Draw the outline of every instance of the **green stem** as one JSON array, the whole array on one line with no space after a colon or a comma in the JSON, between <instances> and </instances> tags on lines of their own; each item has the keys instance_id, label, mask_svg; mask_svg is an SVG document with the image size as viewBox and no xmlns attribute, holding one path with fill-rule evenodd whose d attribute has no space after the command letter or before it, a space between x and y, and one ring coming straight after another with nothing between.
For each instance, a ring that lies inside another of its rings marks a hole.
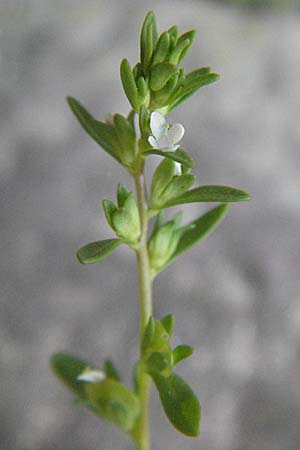
<instances>
[{"instance_id":1,"label":"green stem","mask_svg":"<svg viewBox=\"0 0 300 450\"><path fill-rule=\"evenodd\" d=\"M140 346L141 348L145 327L152 313L152 285L148 254L147 245L148 217L148 206L143 168L142 166L140 173L135 176L135 183L137 194L137 199L141 222L141 230L140 248L136 251L139 276L140 306ZM141 407L141 412L137 426L136 435L137 450L150 450L149 415L150 376L144 370L143 364L140 364L139 387L139 396Z\"/></svg>"}]
</instances>

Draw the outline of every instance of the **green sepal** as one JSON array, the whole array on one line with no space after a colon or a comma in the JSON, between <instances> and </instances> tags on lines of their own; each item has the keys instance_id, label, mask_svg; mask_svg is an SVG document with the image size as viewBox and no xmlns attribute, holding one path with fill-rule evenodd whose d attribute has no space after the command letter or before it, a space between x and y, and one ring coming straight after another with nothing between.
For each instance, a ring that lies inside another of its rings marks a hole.
<instances>
[{"instance_id":1,"label":"green sepal","mask_svg":"<svg viewBox=\"0 0 300 450\"><path fill-rule=\"evenodd\" d=\"M160 271L161 269L171 257L175 250L177 246L180 236L176 225L172 219L171 221L167 222L158 228L151 236L148 244L148 248L150 264L151 268L156 272Z\"/></svg>"},{"instance_id":2,"label":"green sepal","mask_svg":"<svg viewBox=\"0 0 300 450\"><path fill-rule=\"evenodd\" d=\"M151 64L155 65L159 63L164 62L168 54L170 43L170 37L169 33L165 30L160 36L156 45L155 49L153 53Z\"/></svg>"},{"instance_id":3,"label":"green sepal","mask_svg":"<svg viewBox=\"0 0 300 450\"><path fill-rule=\"evenodd\" d=\"M169 158L186 166L190 168L193 168L195 164L194 161L189 154L179 147L175 152L170 152L154 149L148 150L142 153L145 155L156 155L161 156L165 158Z\"/></svg>"},{"instance_id":4,"label":"green sepal","mask_svg":"<svg viewBox=\"0 0 300 450\"><path fill-rule=\"evenodd\" d=\"M139 105L144 105L147 107L148 107L150 100L150 92L148 88L147 82L145 81L144 77L141 76L136 82L138 91L138 97Z\"/></svg>"},{"instance_id":5,"label":"green sepal","mask_svg":"<svg viewBox=\"0 0 300 450\"><path fill-rule=\"evenodd\" d=\"M145 351L150 345L152 341L154 335L155 329L155 321L153 317L151 316L149 319L147 324L145 328L142 344L142 350Z\"/></svg>"},{"instance_id":6,"label":"green sepal","mask_svg":"<svg viewBox=\"0 0 300 450\"><path fill-rule=\"evenodd\" d=\"M136 133L135 132L135 111L132 109L129 113L127 117L127 119L131 126L135 136Z\"/></svg>"},{"instance_id":7,"label":"green sepal","mask_svg":"<svg viewBox=\"0 0 300 450\"><path fill-rule=\"evenodd\" d=\"M136 243L139 238L141 233L141 229L140 218L138 208L134 199L132 193L129 193L124 202L123 206L114 213L112 217L113 228L119 238L125 239L129 243Z\"/></svg>"},{"instance_id":8,"label":"green sepal","mask_svg":"<svg viewBox=\"0 0 300 450\"><path fill-rule=\"evenodd\" d=\"M179 362L185 359L191 355L193 353L194 349L191 347L187 345L179 345L174 349L172 353L173 357L173 366L177 365Z\"/></svg>"},{"instance_id":9,"label":"green sepal","mask_svg":"<svg viewBox=\"0 0 300 450\"><path fill-rule=\"evenodd\" d=\"M150 86L151 90L156 91L158 91L164 87L171 77L178 73L178 68L175 66L169 63L159 63L151 68L150 79Z\"/></svg>"},{"instance_id":10,"label":"green sepal","mask_svg":"<svg viewBox=\"0 0 300 450\"><path fill-rule=\"evenodd\" d=\"M152 178L151 188L150 201L151 204L156 203L156 200L161 194L165 188L175 175L176 169L174 161L166 157L158 166L155 171Z\"/></svg>"},{"instance_id":11,"label":"green sepal","mask_svg":"<svg viewBox=\"0 0 300 450\"><path fill-rule=\"evenodd\" d=\"M121 379L118 373L111 360L106 360L104 364L104 371L107 378L113 379L117 381L121 381Z\"/></svg>"},{"instance_id":12,"label":"green sepal","mask_svg":"<svg viewBox=\"0 0 300 450\"><path fill-rule=\"evenodd\" d=\"M166 201L163 206L164 208L169 207L180 204L200 202L211 202L230 203L250 200L250 195L243 191L230 187L224 186L208 185L206 186L201 186L186 192L179 196Z\"/></svg>"},{"instance_id":13,"label":"green sepal","mask_svg":"<svg viewBox=\"0 0 300 450\"><path fill-rule=\"evenodd\" d=\"M123 184L119 183L117 187L117 200L118 208L123 208L126 200L130 194L130 193Z\"/></svg>"},{"instance_id":14,"label":"green sepal","mask_svg":"<svg viewBox=\"0 0 300 450\"><path fill-rule=\"evenodd\" d=\"M163 213L163 210L160 210L156 216L155 221L153 225L152 235L153 234L163 225L164 216Z\"/></svg>"},{"instance_id":15,"label":"green sepal","mask_svg":"<svg viewBox=\"0 0 300 450\"><path fill-rule=\"evenodd\" d=\"M151 375L158 391L162 404L164 410L171 424L180 432L191 437L196 437L199 433L199 429L201 413L201 408L198 400L191 388L187 385L183 379L176 374L172 373L168 378L156 373L151 374Z\"/></svg>"},{"instance_id":16,"label":"green sepal","mask_svg":"<svg viewBox=\"0 0 300 450\"><path fill-rule=\"evenodd\" d=\"M85 131L89 134L91 138L95 141L109 154L113 157L119 162L121 162L120 157L118 153L118 140L114 129L112 125L102 122L96 120L76 99L71 97L67 97L67 101L72 111Z\"/></svg>"},{"instance_id":17,"label":"green sepal","mask_svg":"<svg viewBox=\"0 0 300 450\"><path fill-rule=\"evenodd\" d=\"M140 58L145 74L148 66L152 56L153 51L156 45L157 39L157 31L156 20L153 12L151 10L146 16L143 23L141 31L140 40Z\"/></svg>"},{"instance_id":18,"label":"green sepal","mask_svg":"<svg viewBox=\"0 0 300 450\"><path fill-rule=\"evenodd\" d=\"M190 228L185 231L180 238L177 246L175 251L166 265L170 264L175 258L196 244L201 240L207 237L216 227L223 219L226 215L229 209L229 205L220 205L210 210L196 220L189 223Z\"/></svg>"},{"instance_id":19,"label":"green sepal","mask_svg":"<svg viewBox=\"0 0 300 450\"><path fill-rule=\"evenodd\" d=\"M189 174L184 174L186 175L174 176L165 188L159 197L156 197L155 203L151 203L151 208L156 209L161 209L163 208L172 201L172 199L180 198L185 195L184 193L192 186L195 181L196 176Z\"/></svg>"},{"instance_id":20,"label":"green sepal","mask_svg":"<svg viewBox=\"0 0 300 450\"><path fill-rule=\"evenodd\" d=\"M139 109L138 94L136 83L129 62L125 59L123 59L120 66L120 75L124 91L131 105L137 113Z\"/></svg>"},{"instance_id":21,"label":"green sepal","mask_svg":"<svg viewBox=\"0 0 300 450\"><path fill-rule=\"evenodd\" d=\"M98 241L90 243L82 247L77 251L76 255L78 259L81 264L87 264L96 263L104 259L116 248L123 243L123 239L108 239L106 240Z\"/></svg>"},{"instance_id":22,"label":"green sepal","mask_svg":"<svg viewBox=\"0 0 300 450\"><path fill-rule=\"evenodd\" d=\"M96 413L100 416L113 423L128 432L133 429L134 426L140 412L140 404L137 396L124 385L112 378L107 378L99 383L85 383L85 390L87 397L92 404Z\"/></svg>"},{"instance_id":23,"label":"green sepal","mask_svg":"<svg viewBox=\"0 0 300 450\"><path fill-rule=\"evenodd\" d=\"M83 383L77 380L77 378L89 365L87 362L80 359L69 354L63 353L56 353L51 357L50 361L50 365L53 371L58 378L74 393L82 400L87 400L87 399Z\"/></svg>"},{"instance_id":24,"label":"green sepal","mask_svg":"<svg viewBox=\"0 0 300 450\"><path fill-rule=\"evenodd\" d=\"M174 325L174 315L170 314L169 314L160 320L160 321L164 327L168 334L170 338L172 337Z\"/></svg>"},{"instance_id":25,"label":"green sepal","mask_svg":"<svg viewBox=\"0 0 300 450\"><path fill-rule=\"evenodd\" d=\"M143 105L142 105L140 109L139 116L139 124L140 130L142 135L147 135L147 136L151 133L150 126L150 113L148 109Z\"/></svg>"},{"instance_id":26,"label":"green sepal","mask_svg":"<svg viewBox=\"0 0 300 450\"><path fill-rule=\"evenodd\" d=\"M115 212L116 210L117 212L117 208L113 202L105 199L105 200L102 201L102 204L103 208L107 221L111 228L113 228L112 217Z\"/></svg>"}]
</instances>

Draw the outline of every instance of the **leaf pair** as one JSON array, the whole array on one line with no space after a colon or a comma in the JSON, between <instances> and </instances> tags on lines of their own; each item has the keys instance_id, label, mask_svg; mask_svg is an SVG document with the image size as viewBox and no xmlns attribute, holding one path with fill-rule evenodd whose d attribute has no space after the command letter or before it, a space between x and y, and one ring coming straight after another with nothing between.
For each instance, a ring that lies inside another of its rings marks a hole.
<instances>
[{"instance_id":1,"label":"leaf pair","mask_svg":"<svg viewBox=\"0 0 300 450\"><path fill-rule=\"evenodd\" d=\"M182 378L172 372L172 368L182 360L190 356L193 350L191 347L182 345L177 347L172 351L169 343L172 333L174 320L173 316L169 315L160 320L150 319L145 330L143 345L143 355L150 374L156 386L165 412L172 425L180 432L186 435L193 437L198 436L200 422L201 410L199 402L192 390Z\"/></svg>"},{"instance_id":2,"label":"leaf pair","mask_svg":"<svg viewBox=\"0 0 300 450\"><path fill-rule=\"evenodd\" d=\"M85 131L109 154L121 164L131 171L135 170L136 159L137 155L136 141L134 125L130 118L126 118L118 113L114 115L109 122L101 122L97 120L75 99L68 96L67 101L72 111Z\"/></svg>"},{"instance_id":3,"label":"leaf pair","mask_svg":"<svg viewBox=\"0 0 300 450\"><path fill-rule=\"evenodd\" d=\"M52 356L51 361L51 366L54 372L64 384L76 394L77 399L91 411L97 415L115 424L125 431L129 432L133 429L140 412L140 406L139 401L135 394L120 382L119 376L111 361L106 361L104 368L106 377L103 381L96 383L86 383L78 380L78 376L89 366L86 362L67 354L59 353Z\"/></svg>"}]
</instances>

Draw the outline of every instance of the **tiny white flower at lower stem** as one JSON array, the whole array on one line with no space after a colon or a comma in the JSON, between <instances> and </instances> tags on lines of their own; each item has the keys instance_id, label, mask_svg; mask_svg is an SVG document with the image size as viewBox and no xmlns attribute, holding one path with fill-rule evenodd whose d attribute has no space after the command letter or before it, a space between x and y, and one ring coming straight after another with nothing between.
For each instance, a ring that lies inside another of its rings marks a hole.
<instances>
[{"instance_id":1,"label":"tiny white flower at lower stem","mask_svg":"<svg viewBox=\"0 0 300 450\"><path fill-rule=\"evenodd\" d=\"M99 370L92 369L88 368L86 368L77 378L78 381L81 381L91 383L96 383L100 382L104 380L106 376L105 373Z\"/></svg>"}]
</instances>

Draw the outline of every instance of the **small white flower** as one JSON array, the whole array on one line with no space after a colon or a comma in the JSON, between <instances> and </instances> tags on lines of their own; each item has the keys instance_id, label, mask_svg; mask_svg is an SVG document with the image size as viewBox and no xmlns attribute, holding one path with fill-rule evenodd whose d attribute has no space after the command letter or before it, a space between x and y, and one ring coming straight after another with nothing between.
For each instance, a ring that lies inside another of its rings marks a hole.
<instances>
[{"instance_id":1,"label":"small white flower","mask_svg":"<svg viewBox=\"0 0 300 450\"><path fill-rule=\"evenodd\" d=\"M77 378L78 381L82 381L90 383L96 383L100 382L104 380L106 376L105 373L99 370L92 369L88 368L86 368Z\"/></svg>"},{"instance_id":2,"label":"small white flower","mask_svg":"<svg viewBox=\"0 0 300 450\"><path fill-rule=\"evenodd\" d=\"M150 118L150 127L152 134L148 139L148 141L153 148L158 149L164 151L173 152L180 147L178 142L182 139L185 131L184 128L181 124L177 123L171 125L167 123L165 117L158 112L152 112ZM176 161L176 174L181 176L181 164Z\"/></svg>"}]
</instances>

